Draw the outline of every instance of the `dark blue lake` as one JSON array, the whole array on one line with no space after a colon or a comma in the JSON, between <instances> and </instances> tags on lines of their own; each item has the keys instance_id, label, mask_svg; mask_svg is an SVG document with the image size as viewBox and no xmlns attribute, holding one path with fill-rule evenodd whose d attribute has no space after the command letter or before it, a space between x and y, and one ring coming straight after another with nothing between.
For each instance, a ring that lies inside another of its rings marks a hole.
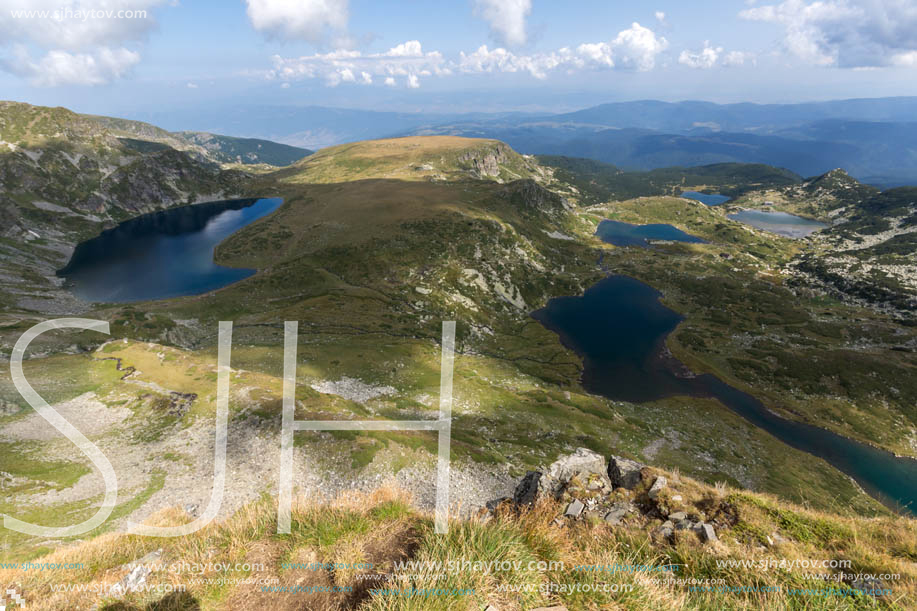
<instances>
[{"instance_id":1,"label":"dark blue lake","mask_svg":"<svg viewBox=\"0 0 917 611\"><path fill-rule=\"evenodd\" d=\"M610 220L603 220L597 227L596 233L603 241L619 246L636 246L646 248L650 246L648 240L664 240L693 243L707 243L703 239L689 234L669 224L651 224L639 225Z\"/></svg>"},{"instance_id":2,"label":"dark blue lake","mask_svg":"<svg viewBox=\"0 0 917 611\"><path fill-rule=\"evenodd\" d=\"M713 397L757 427L761 428L786 444L821 458L857 481L868 493L891 507L907 507L912 513L917 504L917 460L896 457L892 454L846 438L824 429L782 418L767 409L758 399L723 382L713 375L691 376L684 366L664 350L665 337L681 322L682 317L659 302L660 293L648 285L627 276L611 276L596 284L579 297L563 297L550 300L546 307L533 313L533 317L558 335L564 345L584 358L583 386L587 391L616 400L643 402L674 395Z\"/></svg>"},{"instance_id":3,"label":"dark blue lake","mask_svg":"<svg viewBox=\"0 0 917 611\"><path fill-rule=\"evenodd\" d=\"M67 266L57 273L65 279L65 284L77 297L94 302L134 302L200 294L217 289L251 276L257 270L219 266L213 262L214 247L243 227L275 211L283 202L278 198L214 202L180 207L144 215L124 222L77 246Z\"/></svg>"},{"instance_id":4,"label":"dark blue lake","mask_svg":"<svg viewBox=\"0 0 917 611\"><path fill-rule=\"evenodd\" d=\"M730 200L730 197L718 194L711 194L694 191L682 191L681 197L694 200L699 201L709 206L714 206L722 204Z\"/></svg>"}]
</instances>

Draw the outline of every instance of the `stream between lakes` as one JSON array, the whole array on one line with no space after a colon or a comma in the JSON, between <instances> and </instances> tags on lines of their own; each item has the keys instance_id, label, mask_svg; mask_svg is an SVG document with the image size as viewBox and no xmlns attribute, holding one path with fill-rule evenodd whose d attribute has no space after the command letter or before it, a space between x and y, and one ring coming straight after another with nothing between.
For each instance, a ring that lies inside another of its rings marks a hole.
<instances>
[{"instance_id":1,"label":"stream between lakes","mask_svg":"<svg viewBox=\"0 0 917 611\"><path fill-rule=\"evenodd\" d=\"M695 376L664 350L664 340L683 318L659 302L660 292L628 276L608 276L580 296L555 298L532 316L560 336L561 341L584 358L583 386L591 392L617 400L644 402L674 395L714 397L747 420L790 446L822 458L854 479L868 492L890 507L903 506L913 513L917 499L917 460L899 457L817 427L785 419L769 411L760 401L708 374ZM204 293L250 276L256 270L220 267L213 262L213 248L228 236L277 209L283 203L277 199L223 201L171 209L131 219L78 246L68 266L59 272L76 295L92 301L130 302ZM647 238L700 242L704 241L664 225L640 228L623 223L608 223L603 226L606 240L619 239L636 246L649 247Z\"/></svg>"},{"instance_id":2,"label":"stream between lakes","mask_svg":"<svg viewBox=\"0 0 917 611\"><path fill-rule=\"evenodd\" d=\"M683 318L659 302L661 294L652 287L628 276L614 275L604 279L577 297L561 297L550 300L546 306L532 314L536 320L559 335L561 342L584 358L583 386L587 391L615 400L642 402L678 395L715 398L755 426L764 430L788 445L823 459L852 478L867 492L888 506L913 513L917 503L917 460L896 457L890 453L844 437L825 429L783 418L768 410L759 400L709 374L695 376L664 350L665 338Z\"/></svg>"}]
</instances>

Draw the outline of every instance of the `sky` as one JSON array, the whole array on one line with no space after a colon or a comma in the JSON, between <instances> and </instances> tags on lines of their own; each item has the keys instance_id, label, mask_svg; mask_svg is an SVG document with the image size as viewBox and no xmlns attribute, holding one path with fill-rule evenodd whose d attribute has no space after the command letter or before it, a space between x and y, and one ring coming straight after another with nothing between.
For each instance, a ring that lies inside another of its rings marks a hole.
<instances>
[{"instance_id":1,"label":"sky","mask_svg":"<svg viewBox=\"0 0 917 611\"><path fill-rule=\"evenodd\" d=\"M68 107L78 111L132 117L152 112L250 104L316 105L418 112L568 111L604 102L636 99L783 102L917 94L917 0L719 0L627 2L616 0L427 0L0 0L0 98Z\"/></svg>"}]
</instances>

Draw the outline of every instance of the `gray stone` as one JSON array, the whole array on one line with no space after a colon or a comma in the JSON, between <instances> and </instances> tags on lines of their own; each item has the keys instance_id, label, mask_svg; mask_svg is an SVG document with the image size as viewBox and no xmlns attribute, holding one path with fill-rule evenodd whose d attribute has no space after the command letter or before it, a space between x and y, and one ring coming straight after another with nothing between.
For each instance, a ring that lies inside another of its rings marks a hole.
<instances>
[{"instance_id":1,"label":"gray stone","mask_svg":"<svg viewBox=\"0 0 917 611\"><path fill-rule=\"evenodd\" d=\"M666 521L659 527L658 531L663 537L667 538L671 537L674 533L674 524L670 521Z\"/></svg>"},{"instance_id":2,"label":"gray stone","mask_svg":"<svg viewBox=\"0 0 917 611\"><path fill-rule=\"evenodd\" d=\"M775 531L771 536L775 544L779 544L786 543L790 542L791 540L781 535Z\"/></svg>"},{"instance_id":3,"label":"gray stone","mask_svg":"<svg viewBox=\"0 0 917 611\"><path fill-rule=\"evenodd\" d=\"M151 569L141 565L137 565L123 578L109 589L108 596L115 597L121 597L128 593L137 591L145 585L147 578L151 573Z\"/></svg>"},{"instance_id":4,"label":"gray stone","mask_svg":"<svg viewBox=\"0 0 917 611\"><path fill-rule=\"evenodd\" d=\"M612 506L610 510L605 516L605 521L613 525L618 525L627 513L632 512L633 505L627 501L622 503L617 503Z\"/></svg>"},{"instance_id":5,"label":"gray stone","mask_svg":"<svg viewBox=\"0 0 917 611\"><path fill-rule=\"evenodd\" d=\"M565 516L577 518L583 511L584 507L585 507L583 503L576 499L569 503L564 514Z\"/></svg>"},{"instance_id":6,"label":"gray stone","mask_svg":"<svg viewBox=\"0 0 917 611\"><path fill-rule=\"evenodd\" d=\"M528 471L516 487L513 496L513 502L517 505L532 505L539 498L540 482L543 474L537 471Z\"/></svg>"},{"instance_id":7,"label":"gray stone","mask_svg":"<svg viewBox=\"0 0 917 611\"><path fill-rule=\"evenodd\" d=\"M667 486L667 481L666 477L662 476L658 476L648 491L648 496L652 499L656 499L664 488Z\"/></svg>"},{"instance_id":8,"label":"gray stone","mask_svg":"<svg viewBox=\"0 0 917 611\"><path fill-rule=\"evenodd\" d=\"M612 483L616 487L621 487L631 490L638 486L641 481L641 470L645 465L632 460L616 456L612 456L609 460L607 469L607 473Z\"/></svg>"},{"instance_id":9,"label":"gray stone","mask_svg":"<svg viewBox=\"0 0 917 611\"><path fill-rule=\"evenodd\" d=\"M693 529L694 523L689 520L681 520L676 522L675 526L676 530L688 530Z\"/></svg>"},{"instance_id":10,"label":"gray stone","mask_svg":"<svg viewBox=\"0 0 917 611\"><path fill-rule=\"evenodd\" d=\"M604 457L586 448L578 448L574 453L558 458L547 470L545 474L545 481L541 483L547 493L558 496L573 478L577 477L585 483L591 479L598 480L596 488L604 486L610 487L611 483L607 475Z\"/></svg>"},{"instance_id":11,"label":"gray stone","mask_svg":"<svg viewBox=\"0 0 917 611\"><path fill-rule=\"evenodd\" d=\"M866 576L851 583L852 588L859 591L863 594L869 596L880 596L884 594L885 587L882 581L877 578Z\"/></svg>"},{"instance_id":12,"label":"gray stone","mask_svg":"<svg viewBox=\"0 0 917 611\"><path fill-rule=\"evenodd\" d=\"M714 529L712 525L704 523L701 528L701 538L706 542L714 542L718 540L717 536Z\"/></svg>"},{"instance_id":13,"label":"gray stone","mask_svg":"<svg viewBox=\"0 0 917 611\"><path fill-rule=\"evenodd\" d=\"M680 511L668 515L669 519L675 522L686 520L687 516L686 512Z\"/></svg>"}]
</instances>

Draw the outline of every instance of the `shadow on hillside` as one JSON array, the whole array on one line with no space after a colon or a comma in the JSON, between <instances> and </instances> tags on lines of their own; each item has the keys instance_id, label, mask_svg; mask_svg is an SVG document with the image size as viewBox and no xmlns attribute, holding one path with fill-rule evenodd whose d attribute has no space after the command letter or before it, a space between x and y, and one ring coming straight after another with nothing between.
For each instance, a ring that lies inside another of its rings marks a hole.
<instances>
[{"instance_id":1,"label":"shadow on hillside","mask_svg":"<svg viewBox=\"0 0 917 611\"><path fill-rule=\"evenodd\" d=\"M103 607L100 611L199 611L201 608L199 601L190 594L186 592L174 592L167 595L161 599L150 603L142 607L119 602Z\"/></svg>"}]
</instances>

